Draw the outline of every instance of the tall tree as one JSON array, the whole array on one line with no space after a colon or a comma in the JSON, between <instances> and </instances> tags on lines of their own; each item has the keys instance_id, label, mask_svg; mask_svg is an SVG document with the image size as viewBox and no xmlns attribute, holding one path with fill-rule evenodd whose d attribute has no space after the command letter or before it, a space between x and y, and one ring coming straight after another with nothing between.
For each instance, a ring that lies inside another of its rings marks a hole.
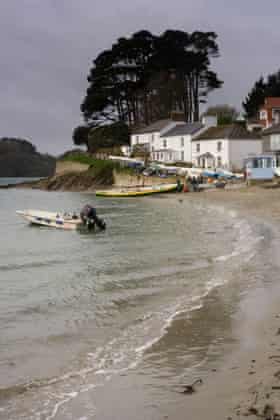
<instances>
[{"instance_id":1,"label":"tall tree","mask_svg":"<svg viewBox=\"0 0 280 420\"><path fill-rule=\"evenodd\" d=\"M232 106L225 104L220 104L222 105L217 105L208 107L204 115L208 115L217 116L217 119L218 125L223 125L230 124L236 121L236 120L238 116L238 111Z\"/></svg>"},{"instance_id":2,"label":"tall tree","mask_svg":"<svg viewBox=\"0 0 280 420\"><path fill-rule=\"evenodd\" d=\"M159 118L168 117L172 110L183 110L187 122L199 119L199 104L205 100L210 91L220 87L222 83L210 68L211 57L218 57L219 51L216 41L217 35L213 32L201 32L197 31L191 34L186 32L169 30L158 37L145 30L133 34L130 38L120 38L110 49L103 52L93 61L93 66L88 77L89 86L82 104L81 110L88 125L98 126L110 121L122 121L130 126L135 125L147 124Z\"/></svg>"},{"instance_id":3,"label":"tall tree","mask_svg":"<svg viewBox=\"0 0 280 420\"><path fill-rule=\"evenodd\" d=\"M256 81L253 87L247 96L242 104L245 111L245 116L248 118L258 118L258 112L260 108L264 103L265 97L280 97L280 69L276 72L268 75L266 80L262 77Z\"/></svg>"},{"instance_id":4,"label":"tall tree","mask_svg":"<svg viewBox=\"0 0 280 420\"><path fill-rule=\"evenodd\" d=\"M245 111L245 114L246 118L257 118L258 113L259 109L264 103L265 98L266 96L266 92L267 86L262 76L260 79L256 81L253 87L243 102L242 105Z\"/></svg>"}]
</instances>

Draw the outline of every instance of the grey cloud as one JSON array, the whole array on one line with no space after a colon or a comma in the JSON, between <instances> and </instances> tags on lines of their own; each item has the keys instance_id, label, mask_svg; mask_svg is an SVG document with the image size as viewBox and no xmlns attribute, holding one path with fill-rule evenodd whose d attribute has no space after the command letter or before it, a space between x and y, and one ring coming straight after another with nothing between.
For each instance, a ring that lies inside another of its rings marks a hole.
<instances>
[{"instance_id":1,"label":"grey cloud","mask_svg":"<svg viewBox=\"0 0 280 420\"><path fill-rule=\"evenodd\" d=\"M241 102L254 82L260 75L275 71L280 67L278 58L279 42L279 31L278 20L280 5L278 1L272 0L268 3L258 0L237 1L215 0L164 0L153 2L149 0L102 0L3 0L0 4L0 38L1 52L0 85L1 97L0 106L1 135L22 136L30 139L40 150L57 154L72 147L71 135L73 127L80 122L80 103L87 87L86 77L92 61L100 51L109 47L119 36L126 36L144 27L157 34L168 28L175 28L191 31L198 29L216 31L219 36L218 41L221 48L221 57L212 63L225 83L222 89L210 95L209 103L230 103L241 109Z\"/></svg>"}]
</instances>

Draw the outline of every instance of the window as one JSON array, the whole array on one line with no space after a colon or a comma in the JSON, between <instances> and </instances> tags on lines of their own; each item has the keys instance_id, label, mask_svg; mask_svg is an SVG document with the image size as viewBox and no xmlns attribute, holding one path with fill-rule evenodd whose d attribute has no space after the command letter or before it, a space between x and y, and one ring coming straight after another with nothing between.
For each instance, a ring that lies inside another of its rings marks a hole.
<instances>
[{"instance_id":1,"label":"window","mask_svg":"<svg viewBox=\"0 0 280 420\"><path fill-rule=\"evenodd\" d=\"M139 144L139 136L136 136L136 144Z\"/></svg>"},{"instance_id":2,"label":"window","mask_svg":"<svg viewBox=\"0 0 280 420\"><path fill-rule=\"evenodd\" d=\"M269 168L273 167L273 163L272 158L264 158L263 161L263 167L265 168Z\"/></svg>"},{"instance_id":3,"label":"window","mask_svg":"<svg viewBox=\"0 0 280 420\"><path fill-rule=\"evenodd\" d=\"M154 143L154 134L152 134L151 138L151 142Z\"/></svg>"},{"instance_id":4,"label":"window","mask_svg":"<svg viewBox=\"0 0 280 420\"><path fill-rule=\"evenodd\" d=\"M198 142L196 145L196 152L200 152L200 145Z\"/></svg>"},{"instance_id":5,"label":"window","mask_svg":"<svg viewBox=\"0 0 280 420\"><path fill-rule=\"evenodd\" d=\"M217 150L219 153L222 149L222 142L220 141L218 142L217 143Z\"/></svg>"},{"instance_id":6,"label":"window","mask_svg":"<svg viewBox=\"0 0 280 420\"><path fill-rule=\"evenodd\" d=\"M263 167L263 163L261 158L255 158L254 160L253 158L252 167L255 168L261 168Z\"/></svg>"},{"instance_id":7,"label":"window","mask_svg":"<svg viewBox=\"0 0 280 420\"><path fill-rule=\"evenodd\" d=\"M260 119L262 120L266 120L267 118L267 111L265 110L261 110L260 113Z\"/></svg>"},{"instance_id":8,"label":"window","mask_svg":"<svg viewBox=\"0 0 280 420\"><path fill-rule=\"evenodd\" d=\"M222 165L222 160L220 156L218 157L217 158L217 166L219 169Z\"/></svg>"},{"instance_id":9,"label":"window","mask_svg":"<svg viewBox=\"0 0 280 420\"><path fill-rule=\"evenodd\" d=\"M163 148L166 148L167 146L167 140L165 139L163 139Z\"/></svg>"},{"instance_id":10,"label":"window","mask_svg":"<svg viewBox=\"0 0 280 420\"><path fill-rule=\"evenodd\" d=\"M184 151L181 151L181 160L184 161Z\"/></svg>"},{"instance_id":11,"label":"window","mask_svg":"<svg viewBox=\"0 0 280 420\"><path fill-rule=\"evenodd\" d=\"M163 160L163 153L160 154L160 159Z\"/></svg>"},{"instance_id":12,"label":"window","mask_svg":"<svg viewBox=\"0 0 280 420\"><path fill-rule=\"evenodd\" d=\"M184 147L184 137L181 137L181 147Z\"/></svg>"}]
</instances>

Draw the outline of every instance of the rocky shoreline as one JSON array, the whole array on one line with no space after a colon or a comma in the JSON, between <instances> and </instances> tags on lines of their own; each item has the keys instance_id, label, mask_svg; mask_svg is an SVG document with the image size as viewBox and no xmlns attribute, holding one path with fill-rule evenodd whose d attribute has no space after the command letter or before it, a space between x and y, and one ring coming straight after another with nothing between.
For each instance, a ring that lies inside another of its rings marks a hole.
<instances>
[{"instance_id":1,"label":"rocky shoreline","mask_svg":"<svg viewBox=\"0 0 280 420\"><path fill-rule=\"evenodd\" d=\"M167 178L153 177L148 177L113 171L113 175L108 177L97 175L89 169L85 170L82 167L77 169L71 166L67 169L60 170L53 176L35 181L25 182L18 184L13 184L2 186L0 188L25 188L38 189L48 191L61 191L84 192L93 192L97 189L115 187L135 187L167 183L176 183L176 178L172 177Z\"/></svg>"}]
</instances>

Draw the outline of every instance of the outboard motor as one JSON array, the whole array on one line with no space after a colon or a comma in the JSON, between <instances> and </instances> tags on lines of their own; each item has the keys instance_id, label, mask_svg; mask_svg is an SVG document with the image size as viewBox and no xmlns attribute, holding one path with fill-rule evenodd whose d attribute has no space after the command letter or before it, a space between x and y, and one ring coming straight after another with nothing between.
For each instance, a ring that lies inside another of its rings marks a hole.
<instances>
[{"instance_id":1,"label":"outboard motor","mask_svg":"<svg viewBox=\"0 0 280 420\"><path fill-rule=\"evenodd\" d=\"M96 209L93 207L89 205L85 205L82 210L80 214L81 219L83 223L83 224L87 226L89 230L95 228L95 224L100 230L104 230L106 229L106 225L105 221L97 216Z\"/></svg>"}]
</instances>

